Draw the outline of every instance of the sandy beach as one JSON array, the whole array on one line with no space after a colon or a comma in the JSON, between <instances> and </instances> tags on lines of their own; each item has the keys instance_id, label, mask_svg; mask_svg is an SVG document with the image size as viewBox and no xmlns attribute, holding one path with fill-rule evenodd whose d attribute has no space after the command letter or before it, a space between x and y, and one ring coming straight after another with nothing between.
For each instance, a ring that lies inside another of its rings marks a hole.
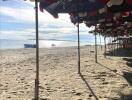
<instances>
[{"instance_id":1,"label":"sandy beach","mask_svg":"<svg viewBox=\"0 0 132 100\"><path fill-rule=\"evenodd\" d=\"M94 46L85 46L81 48L81 75L78 74L77 57L77 47L52 48L47 49L47 48L40 49L40 98L43 100L132 100L132 67L127 64L128 62L123 58L125 57L111 56L105 58L103 54L103 49L102 52L99 46L98 49L98 63L95 63ZM34 97L34 90L35 68L35 49L17 49L11 50L0 50L0 100L32 100ZM131 59L132 57L128 57Z\"/></svg>"}]
</instances>

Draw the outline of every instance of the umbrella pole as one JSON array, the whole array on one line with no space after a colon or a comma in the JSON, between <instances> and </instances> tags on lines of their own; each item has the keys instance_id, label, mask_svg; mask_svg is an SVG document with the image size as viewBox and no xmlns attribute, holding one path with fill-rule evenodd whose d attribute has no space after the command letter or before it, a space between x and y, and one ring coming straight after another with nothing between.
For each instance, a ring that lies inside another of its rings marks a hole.
<instances>
[{"instance_id":1,"label":"umbrella pole","mask_svg":"<svg viewBox=\"0 0 132 100\"><path fill-rule=\"evenodd\" d=\"M79 24L79 20L77 24L78 37L78 73L79 75L81 71L80 70L80 37Z\"/></svg>"},{"instance_id":2,"label":"umbrella pole","mask_svg":"<svg viewBox=\"0 0 132 100\"><path fill-rule=\"evenodd\" d=\"M116 36L116 39L117 43L116 41L116 47L117 53L118 55L118 41Z\"/></svg>"},{"instance_id":3,"label":"umbrella pole","mask_svg":"<svg viewBox=\"0 0 132 100\"><path fill-rule=\"evenodd\" d=\"M114 43L114 57L115 55L115 42ZM114 40L115 41L115 37L113 38Z\"/></svg>"},{"instance_id":4,"label":"umbrella pole","mask_svg":"<svg viewBox=\"0 0 132 100\"><path fill-rule=\"evenodd\" d=\"M112 37L111 38L111 51L113 52L113 48ZM114 53L112 53L112 54L113 54Z\"/></svg>"},{"instance_id":5,"label":"umbrella pole","mask_svg":"<svg viewBox=\"0 0 132 100\"><path fill-rule=\"evenodd\" d=\"M95 28L95 61L97 64L97 38L96 27Z\"/></svg>"},{"instance_id":6,"label":"umbrella pole","mask_svg":"<svg viewBox=\"0 0 132 100\"><path fill-rule=\"evenodd\" d=\"M112 54L114 57L114 48L113 37L112 38Z\"/></svg>"},{"instance_id":7,"label":"umbrella pole","mask_svg":"<svg viewBox=\"0 0 132 100\"><path fill-rule=\"evenodd\" d=\"M101 35L99 33L100 42L101 52L102 50L102 45L101 42L102 44L101 39Z\"/></svg>"},{"instance_id":8,"label":"umbrella pole","mask_svg":"<svg viewBox=\"0 0 132 100\"><path fill-rule=\"evenodd\" d=\"M104 55L106 59L106 35L104 38L105 48L105 50Z\"/></svg>"},{"instance_id":9,"label":"umbrella pole","mask_svg":"<svg viewBox=\"0 0 132 100\"><path fill-rule=\"evenodd\" d=\"M35 86L35 100L39 100L39 39L38 26L38 0L35 0L35 14L36 28L36 73Z\"/></svg>"}]
</instances>

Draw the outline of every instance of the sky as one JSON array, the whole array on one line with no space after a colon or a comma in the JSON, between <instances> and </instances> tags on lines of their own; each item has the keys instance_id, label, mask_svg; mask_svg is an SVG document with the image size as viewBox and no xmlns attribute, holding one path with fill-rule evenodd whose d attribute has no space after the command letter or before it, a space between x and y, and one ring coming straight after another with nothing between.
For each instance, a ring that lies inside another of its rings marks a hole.
<instances>
[{"instance_id":1,"label":"sky","mask_svg":"<svg viewBox=\"0 0 132 100\"><path fill-rule=\"evenodd\" d=\"M18 40L35 39L35 17L34 2L27 1L21 0L8 0L4 1L0 0L0 39L13 39ZM41 39L52 40L65 40L76 41L77 39L77 27L73 24L71 22L68 14L59 14L59 18L56 19L51 15L47 12L45 10L43 13L39 11L39 38ZM89 40L94 38L95 37L87 32L90 30L94 28L89 28L84 25L85 24L80 24L80 30L81 40L89 41Z\"/></svg>"}]
</instances>

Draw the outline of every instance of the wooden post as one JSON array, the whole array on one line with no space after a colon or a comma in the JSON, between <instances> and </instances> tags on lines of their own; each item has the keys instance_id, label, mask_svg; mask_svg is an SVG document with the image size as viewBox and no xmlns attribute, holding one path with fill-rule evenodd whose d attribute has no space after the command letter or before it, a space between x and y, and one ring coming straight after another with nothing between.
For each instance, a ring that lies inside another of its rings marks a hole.
<instances>
[{"instance_id":1,"label":"wooden post","mask_svg":"<svg viewBox=\"0 0 132 100\"><path fill-rule=\"evenodd\" d=\"M106 59L106 35L104 38L105 50L104 55Z\"/></svg>"},{"instance_id":2,"label":"wooden post","mask_svg":"<svg viewBox=\"0 0 132 100\"><path fill-rule=\"evenodd\" d=\"M39 39L38 26L38 0L35 0L35 14L36 28L36 73L35 86L35 100L39 100Z\"/></svg>"},{"instance_id":3,"label":"wooden post","mask_svg":"<svg viewBox=\"0 0 132 100\"><path fill-rule=\"evenodd\" d=\"M116 50L115 45L116 47L115 42L115 35L114 37L114 55L115 57Z\"/></svg>"},{"instance_id":4,"label":"wooden post","mask_svg":"<svg viewBox=\"0 0 132 100\"><path fill-rule=\"evenodd\" d=\"M80 35L79 31L80 33L79 28L79 17L78 19L77 27L78 35L78 73L79 75L81 71L80 70Z\"/></svg>"},{"instance_id":5,"label":"wooden post","mask_svg":"<svg viewBox=\"0 0 132 100\"><path fill-rule=\"evenodd\" d=\"M112 38L112 54L114 57L114 48L113 37Z\"/></svg>"},{"instance_id":6,"label":"wooden post","mask_svg":"<svg viewBox=\"0 0 132 100\"><path fill-rule=\"evenodd\" d=\"M101 35L99 33L100 43L101 48L100 46L101 50L102 52L102 46L101 42L102 44L101 39Z\"/></svg>"},{"instance_id":7,"label":"wooden post","mask_svg":"<svg viewBox=\"0 0 132 100\"><path fill-rule=\"evenodd\" d=\"M97 36L96 29L96 25L95 27L95 61L97 64Z\"/></svg>"}]
</instances>

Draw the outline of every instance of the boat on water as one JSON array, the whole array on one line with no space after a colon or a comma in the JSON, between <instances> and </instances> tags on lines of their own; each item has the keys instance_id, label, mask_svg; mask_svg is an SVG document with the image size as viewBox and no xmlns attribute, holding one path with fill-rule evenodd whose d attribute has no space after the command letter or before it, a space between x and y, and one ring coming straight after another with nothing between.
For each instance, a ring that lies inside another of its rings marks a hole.
<instances>
[{"instance_id":1,"label":"boat on water","mask_svg":"<svg viewBox=\"0 0 132 100\"><path fill-rule=\"evenodd\" d=\"M36 48L36 44L24 44L24 48Z\"/></svg>"},{"instance_id":2,"label":"boat on water","mask_svg":"<svg viewBox=\"0 0 132 100\"><path fill-rule=\"evenodd\" d=\"M55 44L51 44L51 47L55 47L56 45Z\"/></svg>"}]
</instances>

